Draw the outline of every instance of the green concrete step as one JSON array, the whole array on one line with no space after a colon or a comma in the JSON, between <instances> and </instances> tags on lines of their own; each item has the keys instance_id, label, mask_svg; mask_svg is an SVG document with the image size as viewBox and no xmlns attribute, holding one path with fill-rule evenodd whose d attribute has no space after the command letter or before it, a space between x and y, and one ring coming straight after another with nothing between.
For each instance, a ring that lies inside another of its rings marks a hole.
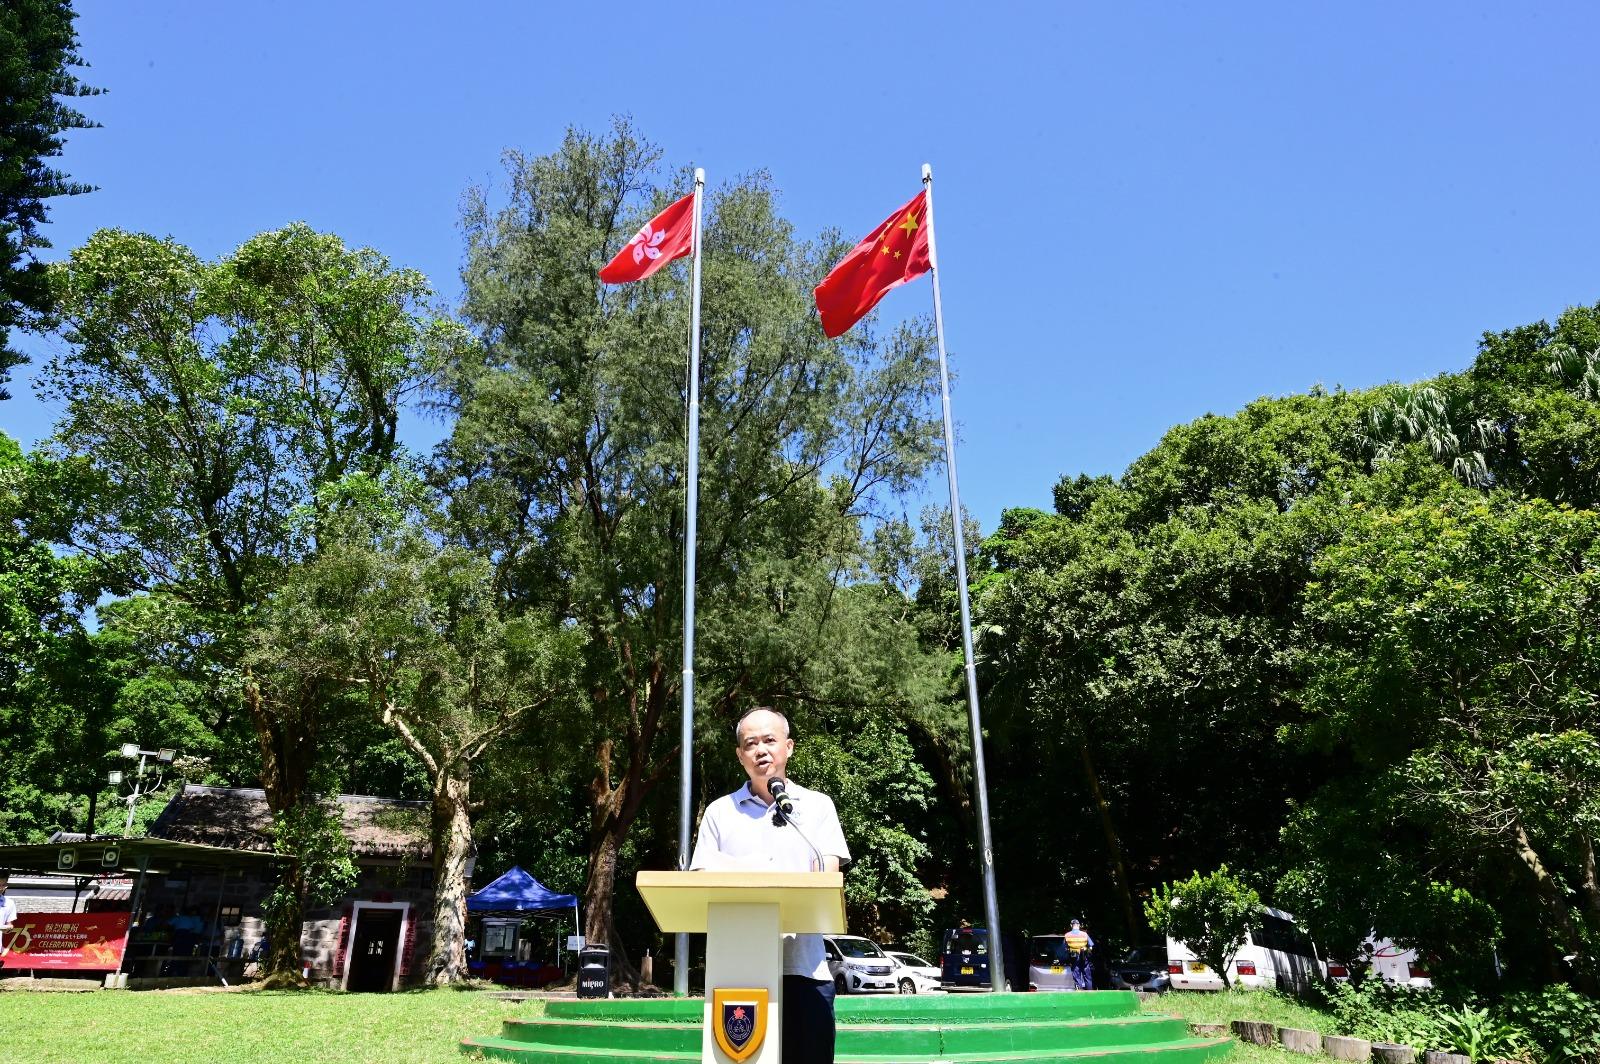
<instances>
[{"instance_id":1,"label":"green concrete step","mask_svg":"<svg viewBox=\"0 0 1600 1064\"><path fill-rule=\"evenodd\" d=\"M625 1022L547 1017L527 1019L508 1019L503 1022L501 1041L538 1044L548 1046L591 1047L609 1047L620 1050L642 1050L660 1052L690 1052L698 1054L702 1040L700 1023L669 1023Z\"/></svg>"},{"instance_id":2,"label":"green concrete step","mask_svg":"<svg viewBox=\"0 0 1600 1064\"><path fill-rule=\"evenodd\" d=\"M886 996L845 995L836 999L836 1015L840 1024L862 1020L875 1023L910 1022L935 1022L957 1015L977 1017L1007 1016L1104 1017L1140 1015L1137 995L1130 991L1089 991L1069 993L961 994ZM653 998L649 999L550 999L546 1007L547 1016L573 1019L600 1018L619 1021L700 1023L704 999Z\"/></svg>"},{"instance_id":3,"label":"green concrete step","mask_svg":"<svg viewBox=\"0 0 1600 1064\"><path fill-rule=\"evenodd\" d=\"M841 1050L836 1056L836 1064L1201 1064L1222 1058L1229 1050L1231 1041L1193 1038L1147 1046L1071 1051L1008 1051L912 1058L901 1054L856 1054ZM619 1064L689 1064L699 1060L699 1052L638 1052L620 1053L613 1047L541 1046L495 1038L467 1039L462 1049L482 1055L483 1059L531 1064L598 1064L603 1061Z\"/></svg>"},{"instance_id":4,"label":"green concrete step","mask_svg":"<svg viewBox=\"0 0 1600 1064\"><path fill-rule=\"evenodd\" d=\"M958 1064L1045 1064L1052 1061L1079 1064L1201 1064L1227 1052L1231 1041L1190 1038L1183 1020L1141 1012L1136 995L1128 991L1056 994L945 995L838 999L838 1064L921 1064L934 1061ZM500 1036L466 1040L461 1049L488 1059L534 1064L644 1064L699 1060L703 1000L662 998L603 1000L554 999L546 1002L545 1016L506 1020Z\"/></svg>"},{"instance_id":5,"label":"green concrete step","mask_svg":"<svg viewBox=\"0 0 1600 1064\"><path fill-rule=\"evenodd\" d=\"M544 1046L498 1038L479 1038L462 1041L462 1050L492 1061L509 1061L521 1064L596 1064L603 1061L618 1064L675 1064L679 1062L697 1062L701 1059L698 1047L692 1052L637 1051L622 1053L611 1047Z\"/></svg>"},{"instance_id":6,"label":"green concrete step","mask_svg":"<svg viewBox=\"0 0 1600 1064\"><path fill-rule=\"evenodd\" d=\"M1038 1020L1015 1022L966 1022L865 1024L861 1023L838 1024L838 1051L868 1055L908 1055L917 1057L1018 1050L1078 1050L1162 1043L1188 1037L1184 1022L1160 1015L1106 1019ZM501 1040L546 1046L603 1047L632 1051L684 1052L699 1049L701 1032L699 1024L620 1022L555 1018L505 1020Z\"/></svg>"}]
</instances>

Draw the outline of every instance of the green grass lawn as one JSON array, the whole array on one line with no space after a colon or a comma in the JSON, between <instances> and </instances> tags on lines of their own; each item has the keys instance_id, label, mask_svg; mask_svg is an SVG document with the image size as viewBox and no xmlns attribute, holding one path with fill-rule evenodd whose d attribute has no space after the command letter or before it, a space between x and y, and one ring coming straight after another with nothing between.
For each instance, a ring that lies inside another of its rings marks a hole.
<instances>
[{"instance_id":1,"label":"green grass lawn","mask_svg":"<svg viewBox=\"0 0 1600 1064\"><path fill-rule=\"evenodd\" d=\"M0 992L0 1063L13 1064L291 1064L462 1064L458 1043L465 1036L498 1034L502 1017L539 1015L542 1002L511 1003L473 992L443 990L377 995L352 995L328 992L240 992L204 993L100 991L89 993Z\"/></svg>"},{"instance_id":2,"label":"green grass lawn","mask_svg":"<svg viewBox=\"0 0 1600 1064\"><path fill-rule=\"evenodd\" d=\"M1223 992L1174 991L1159 995L1141 995L1141 1004L1146 1011L1179 1016L1192 1023L1228 1023L1236 1019L1269 1022L1277 1026L1314 1030L1327 1034L1339 1034L1331 1015L1274 991L1236 991ZM1229 1064L1284 1064L1291 1059L1304 1061L1305 1057L1290 1053L1280 1047L1262 1047L1236 1042L1231 1053L1223 1059Z\"/></svg>"},{"instance_id":3,"label":"green grass lawn","mask_svg":"<svg viewBox=\"0 0 1600 1064\"><path fill-rule=\"evenodd\" d=\"M543 1002L508 1003L476 992L441 990L382 995L354 995L326 992L186 992L0 993L0 1064L281 1064L461 1064L458 1042L467 1036L497 1034L503 1017L539 1015ZM1178 993L1141 997L1145 1009L1208 1024L1251 1019L1333 1033L1331 1017L1274 992ZM1228 1064L1286 1064L1290 1056L1282 1049L1235 1044Z\"/></svg>"},{"instance_id":4,"label":"green grass lawn","mask_svg":"<svg viewBox=\"0 0 1600 1064\"><path fill-rule=\"evenodd\" d=\"M1179 1016L1193 1023L1227 1023L1236 1019L1270 1022L1277 1026L1314 1030L1326 1034L1340 1034L1330 1014L1302 1003L1294 998L1274 991L1235 990L1227 992L1174 991L1159 995L1141 995L1142 1005L1147 1011Z\"/></svg>"}]
</instances>

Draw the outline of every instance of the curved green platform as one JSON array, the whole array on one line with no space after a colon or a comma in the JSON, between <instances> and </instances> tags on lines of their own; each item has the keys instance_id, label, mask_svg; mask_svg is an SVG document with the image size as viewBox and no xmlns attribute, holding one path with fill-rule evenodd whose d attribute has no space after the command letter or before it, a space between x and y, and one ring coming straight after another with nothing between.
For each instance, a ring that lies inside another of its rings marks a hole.
<instances>
[{"instance_id":1,"label":"curved green platform","mask_svg":"<svg viewBox=\"0 0 1600 1064\"><path fill-rule=\"evenodd\" d=\"M838 1036L835 1055L838 1064L922 1064L1083 1062L1087 1064L1199 1064L1227 1053L1229 1041L1192 1038L1183 1020L1143 1013L1133 992L1100 991L1079 993L963 994L877 998L845 997L837 1001ZM501 1036L464 1040L462 1050L490 1059L538 1064L599 1064L602 1060L633 1064L699 1061L703 1000L697 999L555 1000L548 1000L543 1018L506 1020Z\"/></svg>"}]
</instances>

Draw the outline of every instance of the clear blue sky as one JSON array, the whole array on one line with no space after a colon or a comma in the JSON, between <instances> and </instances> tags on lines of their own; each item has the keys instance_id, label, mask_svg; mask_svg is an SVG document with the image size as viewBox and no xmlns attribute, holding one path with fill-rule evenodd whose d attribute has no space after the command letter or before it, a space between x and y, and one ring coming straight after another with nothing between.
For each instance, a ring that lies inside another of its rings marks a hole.
<instances>
[{"instance_id":1,"label":"clear blue sky","mask_svg":"<svg viewBox=\"0 0 1600 1064\"><path fill-rule=\"evenodd\" d=\"M551 150L569 123L598 129L623 111L677 163L705 165L713 182L756 167L770 170L801 233L832 225L862 235L916 190L921 162L934 164L949 343L957 367L963 501L991 529L1005 506L1046 506L1060 474L1119 472L1173 424L1316 385L1359 387L1465 367L1480 335L1600 300L1600 126L1596 4L1433 3L761 4L419 3L78 2L86 79L110 91L84 106L105 128L74 134L63 165L99 192L54 203L49 231L61 255L101 225L168 234L213 257L260 231L300 218L423 270L452 302L459 293L458 199L466 186L495 178L501 149ZM37 407L25 371L0 423L27 444L47 433L54 412ZM926 281L892 292L883 306L891 317L929 310ZM440 430L412 425L411 442L425 446Z\"/></svg>"}]
</instances>

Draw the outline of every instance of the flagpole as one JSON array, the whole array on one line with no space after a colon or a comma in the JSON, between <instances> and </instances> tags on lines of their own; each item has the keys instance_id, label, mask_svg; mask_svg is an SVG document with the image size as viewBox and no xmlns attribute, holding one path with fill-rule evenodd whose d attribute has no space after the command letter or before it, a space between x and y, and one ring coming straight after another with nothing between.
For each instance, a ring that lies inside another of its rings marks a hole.
<instances>
[{"instance_id":1,"label":"flagpole","mask_svg":"<svg viewBox=\"0 0 1600 1064\"><path fill-rule=\"evenodd\" d=\"M971 628L963 523L959 495L934 218L932 167L925 163L921 169L926 195L926 216L941 385L946 464L955 549L956 579L958 584L966 683L972 741L984 884L985 914L989 937L990 980L993 991L1000 992L1006 990L1006 974L995 878L981 721Z\"/></svg>"},{"instance_id":2,"label":"flagpole","mask_svg":"<svg viewBox=\"0 0 1600 1064\"><path fill-rule=\"evenodd\" d=\"M680 736L680 797L678 869L687 871L691 856L691 789L694 730L694 659L698 465L700 409L700 332L702 235L704 169L696 168L694 178L691 281L692 293L689 345L688 419L683 599L684 603L681 731ZM690 942L688 933L678 932L675 939L674 995L685 998L689 992Z\"/></svg>"}]
</instances>

